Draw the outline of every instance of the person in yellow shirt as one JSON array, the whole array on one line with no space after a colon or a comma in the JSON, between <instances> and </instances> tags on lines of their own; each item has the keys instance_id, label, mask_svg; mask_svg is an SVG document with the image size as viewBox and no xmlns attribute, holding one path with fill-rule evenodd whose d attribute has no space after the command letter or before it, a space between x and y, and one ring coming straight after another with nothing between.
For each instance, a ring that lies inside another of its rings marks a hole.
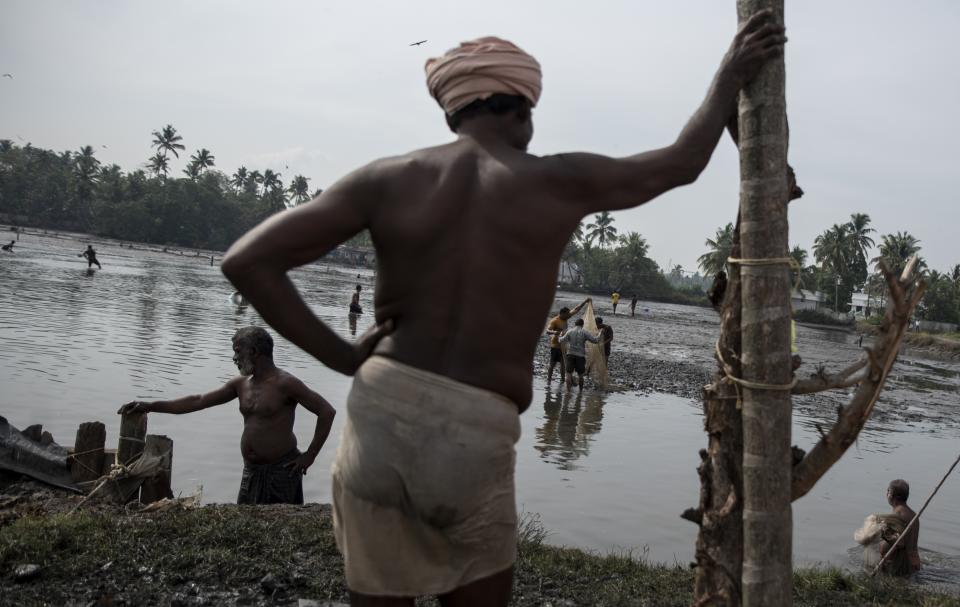
<instances>
[{"instance_id":1,"label":"person in yellow shirt","mask_svg":"<svg viewBox=\"0 0 960 607\"><path fill-rule=\"evenodd\" d=\"M566 378L566 367L560 340L561 335L567 330L568 320L582 309L585 304L593 300L591 298L587 298L572 310L565 306L560 308L558 315L552 318L548 323L545 333L550 336L550 361L548 371L547 383L551 382L555 366L558 362L561 368L560 373L561 378Z\"/></svg>"},{"instance_id":2,"label":"person in yellow shirt","mask_svg":"<svg viewBox=\"0 0 960 607\"><path fill-rule=\"evenodd\" d=\"M611 299L613 311L614 316L616 313L617 306L618 304L620 299L620 295L618 292L614 292L611 296Z\"/></svg>"}]
</instances>

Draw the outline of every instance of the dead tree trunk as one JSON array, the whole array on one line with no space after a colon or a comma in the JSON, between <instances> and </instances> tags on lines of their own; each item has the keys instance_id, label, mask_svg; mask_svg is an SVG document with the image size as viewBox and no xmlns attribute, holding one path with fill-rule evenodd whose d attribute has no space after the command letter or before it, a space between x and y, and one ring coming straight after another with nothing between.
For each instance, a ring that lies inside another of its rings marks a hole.
<instances>
[{"instance_id":1,"label":"dead tree trunk","mask_svg":"<svg viewBox=\"0 0 960 607\"><path fill-rule=\"evenodd\" d=\"M742 604L746 607L788 606L792 604L791 428L790 279L788 259L788 234L787 129L785 99L785 70L782 56L768 61L760 73L740 94L738 111L741 179L741 234L742 326L743 462L743 547ZM741 22L762 9L773 9L777 22L783 21L783 0L738 0L738 16Z\"/></svg>"},{"instance_id":2,"label":"dead tree trunk","mask_svg":"<svg viewBox=\"0 0 960 607\"><path fill-rule=\"evenodd\" d=\"M740 344L741 284L739 267L731 265L721 312L721 327L717 350L729 364L726 369L721 361L714 383L704 388L704 421L708 439L708 449L700 451L701 463L698 469L701 484L699 506L683 513L683 517L699 525L696 553L695 605L739 606L743 550L742 519L742 420L735 386L722 380L729 375L740 377ZM733 257L740 257L740 223L738 219L731 251Z\"/></svg>"}]
</instances>

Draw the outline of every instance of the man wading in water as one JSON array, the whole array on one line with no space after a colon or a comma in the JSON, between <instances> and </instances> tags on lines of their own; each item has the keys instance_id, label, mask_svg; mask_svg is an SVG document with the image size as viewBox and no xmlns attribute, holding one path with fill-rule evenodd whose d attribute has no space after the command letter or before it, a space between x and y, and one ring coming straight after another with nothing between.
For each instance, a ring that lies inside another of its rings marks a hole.
<instances>
[{"instance_id":1,"label":"man wading in water","mask_svg":"<svg viewBox=\"0 0 960 607\"><path fill-rule=\"evenodd\" d=\"M97 258L95 249L93 249L92 245L88 245L87 249L82 253L78 256L84 257L88 262L88 269L92 268L92 265L96 264L99 270L103 268Z\"/></svg>"},{"instance_id":2,"label":"man wading in water","mask_svg":"<svg viewBox=\"0 0 960 607\"><path fill-rule=\"evenodd\" d=\"M895 575L908 576L922 568L918 549L919 521L908 531L908 536L896 547L896 552L889 557L884 566L886 572ZM890 482L886 495L888 502L892 508L894 513L902 522L904 529L916 514L907 504L909 497L909 485L904 479L897 479ZM880 545L880 554L885 555L892 546L892 542L883 541Z\"/></svg>"},{"instance_id":3,"label":"man wading in water","mask_svg":"<svg viewBox=\"0 0 960 607\"><path fill-rule=\"evenodd\" d=\"M268 332L258 327L245 327L237 331L233 338L234 361L241 374L218 389L203 395L189 396L170 401L133 402L123 405L117 413L151 412L180 414L193 412L239 399L239 409L244 418L244 428L240 443L244 466L238 500L239 504L303 503L302 477L314 461L329 434L335 411L326 400L289 373L275 366L272 355L273 341ZM305 453L300 453L293 430L297 403L318 416L313 440Z\"/></svg>"},{"instance_id":4,"label":"man wading in water","mask_svg":"<svg viewBox=\"0 0 960 607\"><path fill-rule=\"evenodd\" d=\"M436 594L443 605L506 605L510 597L517 536L513 474L520 413L532 399L532 357L555 291L558 262L573 231L587 214L635 207L675 187L693 182L704 168L735 109L737 94L769 58L782 52L784 33L767 11L751 18L736 36L701 106L672 146L620 159L582 153L536 157L525 152L533 134L532 111L541 93L541 76L538 62L511 43L492 37L469 42L426 64L427 83L457 137L453 142L374 162L353 172L309 203L271 217L235 243L223 261L223 272L276 330L329 367L355 377L347 405L347 418L333 473L334 531L345 561L346 579L354 605L413 605L415 595ZM359 345L346 342L313 314L287 275L288 270L314 261L365 228L375 241L379 272L374 304L377 325ZM369 344L382 337L368 359Z\"/></svg>"}]
</instances>

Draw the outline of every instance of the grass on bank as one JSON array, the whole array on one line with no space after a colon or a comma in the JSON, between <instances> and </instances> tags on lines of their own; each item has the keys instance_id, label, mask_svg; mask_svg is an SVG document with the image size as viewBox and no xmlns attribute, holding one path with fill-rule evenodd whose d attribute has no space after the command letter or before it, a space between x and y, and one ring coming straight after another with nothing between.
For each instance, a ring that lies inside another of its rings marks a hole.
<instances>
[{"instance_id":1,"label":"grass on bank","mask_svg":"<svg viewBox=\"0 0 960 607\"><path fill-rule=\"evenodd\" d=\"M346 601L346 590L342 576L342 562L334 543L329 509L315 505L304 508L216 506L154 514L110 514L84 513L22 518L0 530L0 605L85 604L89 603L139 605L202 604L208 605L261 604L296 605L298 598ZM646 564L625 555L598 556L579 550L550 546L543 542L547 535L533 518L523 525L513 603L517 605L615 605L686 606L692 603L693 571L684 567ZM900 580L866 578L831 569L803 569L795 573L795 604L849 606L879 605L960 606L960 599L927 593ZM15 566L26 563L42 565L41 575L32 581L18 583L12 578ZM260 581L268 574L274 574L278 590L264 590Z\"/></svg>"}]
</instances>

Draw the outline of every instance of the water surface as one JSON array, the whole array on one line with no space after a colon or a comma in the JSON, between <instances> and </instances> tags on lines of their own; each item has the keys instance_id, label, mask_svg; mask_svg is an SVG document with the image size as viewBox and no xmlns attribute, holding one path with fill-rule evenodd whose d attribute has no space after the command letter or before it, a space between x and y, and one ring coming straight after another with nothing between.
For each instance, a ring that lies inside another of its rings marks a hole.
<instances>
[{"instance_id":1,"label":"water surface","mask_svg":"<svg viewBox=\"0 0 960 607\"><path fill-rule=\"evenodd\" d=\"M231 287L207 258L128 248L112 242L95 242L104 270L90 273L78 255L86 241L26 234L11 255L0 255L0 413L19 427L41 422L61 444L69 445L80 422L98 420L107 423L109 445L117 442L118 406L131 400L169 398L211 390L234 375L230 337L238 327L261 322L252 308L239 308L230 303ZM517 468L518 501L524 510L540 514L552 542L605 552L626 550L658 561L687 563L692 559L696 528L678 515L698 502L697 452L706 443L699 404L670 394L569 393L535 380L533 403L523 416ZM924 422L923 410L957 406L960 371L956 365L906 358L897 365L888 395L903 409L918 412L910 422L870 423L857 443L809 494L794 504L795 561L855 567L852 535L867 513L886 510L884 487L892 478L907 477L913 489L912 505L917 509L960 449L956 425ZM150 415L149 430L174 439L173 482L175 491L189 493L202 484L205 502L234 501L241 473L239 438L243 423L235 402L185 416ZM636 319L610 317L617 332L613 363L618 349L645 348L650 356L707 363L717 328L714 312L698 308L644 302ZM294 272L294 280L317 315L348 339L352 333L346 310L355 283L363 284L362 306L371 310L372 272L319 263ZM924 515L920 533L929 580L956 580L960 553L960 475L953 475ZM350 379L330 371L282 339L277 339L275 359L342 410ZM826 364L842 364L857 351L852 337L801 328L800 341L806 355ZM306 500L329 502L329 469L343 420L339 415L329 441L305 479ZM814 423L827 421L799 406L794 418L794 442L808 449L818 438ZM315 417L301 409L295 429L302 446L310 442ZM355 329L361 333L372 320L365 314Z\"/></svg>"}]
</instances>

